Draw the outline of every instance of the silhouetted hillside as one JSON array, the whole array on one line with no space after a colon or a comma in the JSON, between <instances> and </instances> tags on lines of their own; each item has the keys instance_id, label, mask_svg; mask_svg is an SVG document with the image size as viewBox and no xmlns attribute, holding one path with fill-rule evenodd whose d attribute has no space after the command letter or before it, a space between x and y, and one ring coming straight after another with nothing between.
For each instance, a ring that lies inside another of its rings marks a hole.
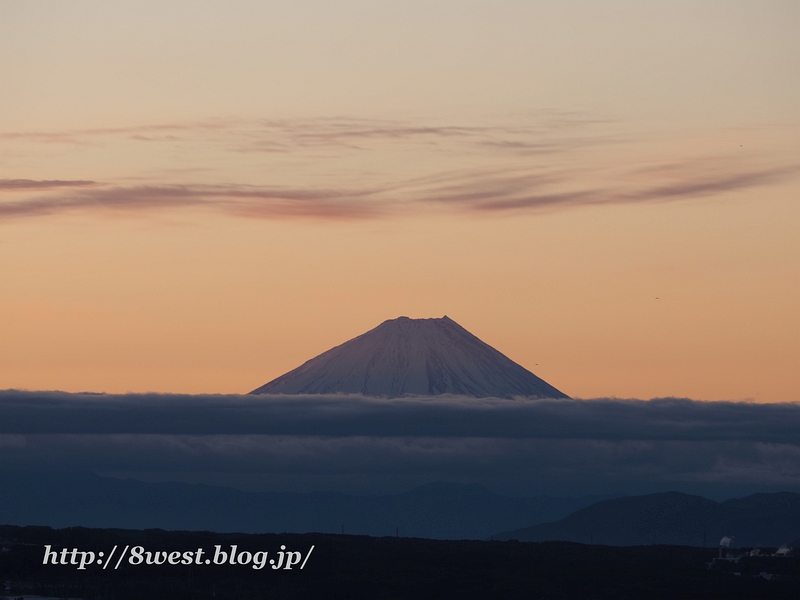
<instances>
[{"instance_id":1,"label":"silhouetted hillside","mask_svg":"<svg viewBox=\"0 0 800 600\"><path fill-rule=\"evenodd\" d=\"M708 499L676 492L663 493L606 500L579 510L561 520L497 534L496 539L517 539L521 541L559 540L613 545L672 544L698 546L716 546L723 536L734 536L734 544L738 546L779 546L790 542L800 536L800 494L785 492L769 494L756 494L744 498L732 499L720 503Z\"/></svg>"},{"instance_id":2,"label":"silhouetted hillside","mask_svg":"<svg viewBox=\"0 0 800 600\"><path fill-rule=\"evenodd\" d=\"M137 531L0 527L0 581L7 582L6 596L13 597L36 593L53 597L116 600L164 600L189 599L243 600L271 598L296 599L314 598L358 600L389 599L482 599L614 600L735 599L794 599L800 595L800 560L793 556L744 559L735 565L738 575L707 567L717 550L674 546L614 547L557 542L534 544L507 542L455 541L321 534L248 535L193 532ZM208 559L179 564L120 561L119 569L113 564L106 569L95 563L80 571L75 564L42 565L46 543L54 552L61 549L97 552L136 547L164 558L166 552L195 554L203 548ZM229 555L234 546L239 554L235 565L227 561L214 564L215 544ZM271 568L281 564L282 548L298 553L292 569ZM257 552L263 560L264 569L251 568ZM766 581L761 572L778 576Z\"/></svg>"},{"instance_id":3,"label":"silhouetted hillside","mask_svg":"<svg viewBox=\"0 0 800 600\"><path fill-rule=\"evenodd\" d=\"M544 497L516 498L495 494L478 485L431 483L401 494L381 496L358 496L332 492L288 493L250 493L223 487L177 483L150 483L101 477L91 474L0 472L0 524L140 528L255 532L341 532L372 535L394 535L399 528L401 535L445 539L482 539L496 531L559 518L596 501L597 497L571 498Z\"/></svg>"}]
</instances>

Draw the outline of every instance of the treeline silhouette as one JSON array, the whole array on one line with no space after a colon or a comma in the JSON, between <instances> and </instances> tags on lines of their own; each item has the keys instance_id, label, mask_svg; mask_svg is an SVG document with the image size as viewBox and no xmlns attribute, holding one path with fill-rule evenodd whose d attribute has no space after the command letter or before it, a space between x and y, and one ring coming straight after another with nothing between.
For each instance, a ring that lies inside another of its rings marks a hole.
<instances>
[{"instance_id":1,"label":"treeline silhouette","mask_svg":"<svg viewBox=\"0 0 800 600\"><path fill-rule=\"evenodd\" d=\"M98 600L168 599L343 598L351 599L450 598L543 598L554 599L793 598L800 596L800 559L792 556L777 558L758 556L751 565L743 558L731 569L709 569L707 565L717 554L717 548L666 546L615 547L562 542L526 543L511 541L451 541L396 537L374 537L327 534L221 534L204 532L98 529L0 526L0 579L6 583L5 595L10 599L25 594ZM213 552L215 544L227 551L234 544L239 552L268 551L274 559L281 547L307 555L311 545L315 547L304 568L254 570L251 565L162 564L133 566L123 560L118 570L92 565L81 571L74 565L42 565L45 544L56 550L62 548L108 553L113 547L140 546L150 551ZM778 576L767 580L759 573L767 571Z\"/></svg>"}]
</instances>

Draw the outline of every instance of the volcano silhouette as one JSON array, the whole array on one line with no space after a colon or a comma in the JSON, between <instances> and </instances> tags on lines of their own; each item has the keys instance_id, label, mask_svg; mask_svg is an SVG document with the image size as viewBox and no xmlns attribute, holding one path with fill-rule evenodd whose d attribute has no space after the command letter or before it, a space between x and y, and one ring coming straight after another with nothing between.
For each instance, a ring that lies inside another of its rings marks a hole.
<instances>
[{"instance_id":1,"label":"volcano silhouette","mask_svg":"<svg viewBox=\"0 0 800 600\"><path fill-rule=\"evenodd\" d=\"M385 321L376 328L325 352L255 390L251 394L358 394L392 398L410 395L428 395L451 394L475 397L493 397L508 398L516 396L547 398L569 398L560 391L476 337L445 315L439 319L412 319L405 317Z\"/></svg>"}]
</instances>

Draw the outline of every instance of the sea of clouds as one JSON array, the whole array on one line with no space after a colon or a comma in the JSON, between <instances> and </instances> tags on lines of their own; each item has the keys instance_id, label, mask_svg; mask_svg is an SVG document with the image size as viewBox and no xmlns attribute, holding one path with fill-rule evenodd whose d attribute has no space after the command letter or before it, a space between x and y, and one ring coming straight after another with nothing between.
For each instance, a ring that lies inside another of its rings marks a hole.
<instances>
[{"instance_id":1,"label":"sea of clouds","mask_svg":"<svg viewBox=\"0 0 800 600\"><path fill-rule=\"evenodd\" d=\"M673 398L648 400L612 399L573 400L481 399L447 396L378 399L351 395L277 396L129 394L125 395L0 391L0 470L84 471L150 480L174 480L231 485L247 489L294 490L332 489L356 493L395 493L429 481L478 482L498 492L529 495L552 494L640 493L673 489L722 498L757 491L800 490L800 403L764 404L741 402L704 402Z\"/></svg>"}]
</instances>

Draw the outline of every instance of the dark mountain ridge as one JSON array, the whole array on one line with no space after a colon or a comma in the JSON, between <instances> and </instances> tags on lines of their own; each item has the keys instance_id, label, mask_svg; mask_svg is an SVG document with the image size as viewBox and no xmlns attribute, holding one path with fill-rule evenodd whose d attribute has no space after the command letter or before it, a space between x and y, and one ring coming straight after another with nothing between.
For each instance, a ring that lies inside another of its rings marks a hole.
<instances>
[{"instance_id":1,"label":"dark mountain ridge","mask_svg":"<svg viewBox=\"0 0 800 600\"><path fill-rule=\"evenodd\" d=\"M331 598L355 600L382 598L428 598L459 600L497 598L505 600L556 599L628 600L797 599L800 580L800 557L745 557L735 564L736 573L707 568L717 549L669 546L615 547L558 542L535 544L466 540L431 540L402 537L376 537L324 534L234 534L74 528L55 530L44 527L0 527L0 582L6 581L6 597L111 598L118 600L173 600L177 598L239 600ZM236 551L238 560L215 564L131 564L123 559L118 568L105 568L95 563L79 571L74 564L42 565L45 547L101 551L139 546L153 553L205 551L207 557L214 557L216 544L226 554ZM256 570L250 565L258 551L281 561L282 548L305 557L300 566Z\"/></svg>"},{"instance_id":2,"label":"dark mountain ridge","mask_svg":"<svg viewBox=\"0 0 800 600\"><path fill-rule=\"evenodd\" d=\"M669 492L605 500L577 511L562 520L495 534L495 539L516 539L522 541L545 541L554 540L617 545L669 544L692 546L716 546L723 536L733 536L735 546L756 547L775 547L787 544L800 537L800 494L788 492L764 493L718 502L697 496L676 492Z\"/></svg>"},{"instance_id":3,"label":"dark mountain ridge","mask_svg":"<svg viewBox=\"0 0 800 600\"><path fill-rule=\"evenodd\" d=\"M89 473L0 472L0 524L132 528L155 528L254 533L265 532L308 532L339 533L343 526L346 533L379 536L400 533L405 536L445 539L482 539L496 531L559 518L596 501L600 497L567 498L546 496L519 498L496 494L477 484L430 483L400 494L361 496L332 492L283 493L249 492L223 487L172 482L156 483L102 477Z\"/></svg>"}]
</instances>

